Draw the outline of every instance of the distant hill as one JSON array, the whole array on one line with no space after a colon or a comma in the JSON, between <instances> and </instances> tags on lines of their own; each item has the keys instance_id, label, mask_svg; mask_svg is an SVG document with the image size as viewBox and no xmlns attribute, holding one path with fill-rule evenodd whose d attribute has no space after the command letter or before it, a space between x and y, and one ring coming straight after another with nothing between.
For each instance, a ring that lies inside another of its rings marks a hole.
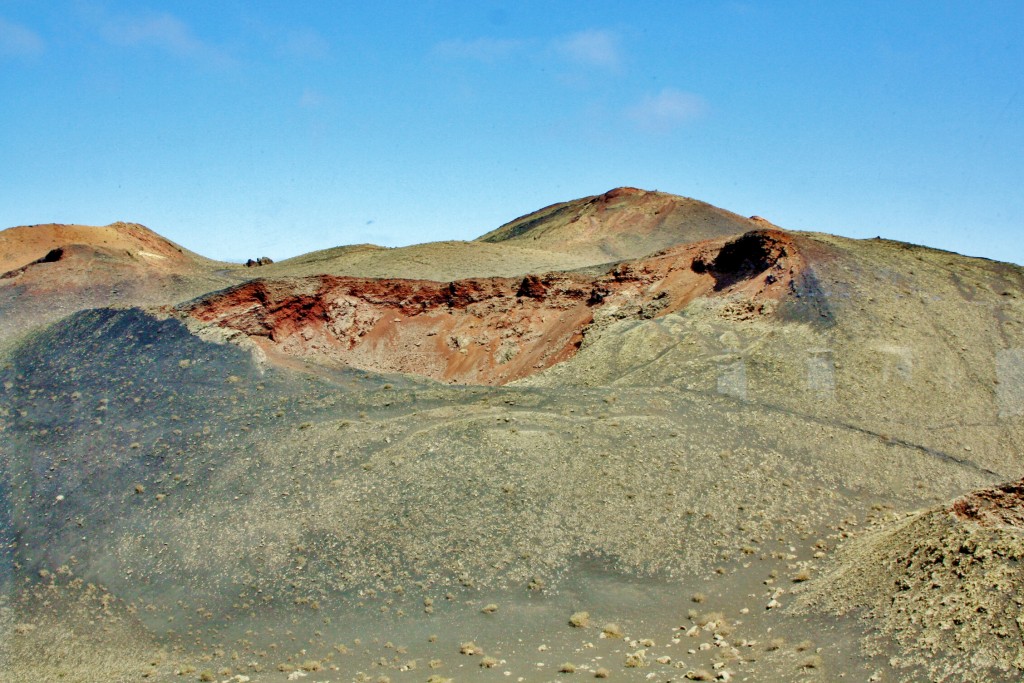
<instances>
[{"instance_id":1,"label":"distant hill","mask_svg":"<svg viewBox=\"0 0 1024 683\"><path fill-rule=\"evenodd\" d=\"M346 246L312 252L256 269L252 274L262 277L329 275L375 278L398 278L431 280L443 282L473 277L512 277L532 273L574 269L595 264L595 260L584 255L554 252L516 244L455 241L443 241L395 248L388 248L371 245Z\"/></svg>"},{"instance_id":2,"label":"distant hill","mask_svg":"<svg viewBox=\"0 0 1024 683\"><path fill-rule=\"evenodd\" d=\"M121 304L148 305L171 303L237 282L229 273L241 267L205 258L174 243L142 225L119 222L106 226L48 224L16 227L0 231L0 340L84 309Z\"/></svg>"},{"instance_id":3,"label":"distant hill","mask_svg":"<svg viewBox=\"0 0 1024 683\"><path fill-rule=\"evenodd\" d=\"M55 224L45 224L15 227L0 231L0 275L19 269L47 256L53 250L75 246L91 248L110 257L145 264L149 268L165 272L187 270L216 263L185 249L144 226L133 223L118 222L105 226L94 226ZM48 262L55 262L60 258L51 258Z\"/></svg>"},{"instance_id":4,"label":"distant hill","mask_svg":"<svg viewBox=\"0 0 1024 683\"><path fill-rule=\"evenodd\" d=\"M552 205L516 219L478 238L479 242L501 243L556 252L572 253L596 262L607 262L644 256L668 247L735 235L766 225L765 221L752 220L697 200L661 192L622 187L602 194Z\"/></svg>"}]
</instances>

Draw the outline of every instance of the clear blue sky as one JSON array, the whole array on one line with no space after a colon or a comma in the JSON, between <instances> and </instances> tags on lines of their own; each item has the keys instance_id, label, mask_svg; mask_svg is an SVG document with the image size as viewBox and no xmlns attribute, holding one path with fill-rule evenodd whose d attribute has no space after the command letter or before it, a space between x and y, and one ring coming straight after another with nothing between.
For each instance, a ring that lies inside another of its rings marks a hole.
<instances>
[{"instance_id":1,"label":"clear blue sky","mask_svg":"<svg viewBox=\"0 0 1024 683\"><path fill-rule=\"evenodd\" d=\"M285 257L319 248L361 242L396 245L445 239L470 239L541 206L630 184L695 197L746 215L759 214L785 227L862 237L880 235L1024 264L1024 1L634 2L242 2L165 2L0 0L0 227L45 222L139 221L195 251L217 258Z\"/></svg>"}]
</instances>

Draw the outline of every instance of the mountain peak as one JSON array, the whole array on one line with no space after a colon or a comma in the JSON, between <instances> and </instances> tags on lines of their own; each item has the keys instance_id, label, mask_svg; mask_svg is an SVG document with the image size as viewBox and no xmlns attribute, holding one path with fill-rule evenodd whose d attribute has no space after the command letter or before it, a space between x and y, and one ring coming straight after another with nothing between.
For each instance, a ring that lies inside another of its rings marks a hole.
<instances>
[{"instance_id":1,"label":"mountain peak","mask_svg":"<svg viewBox=\"0 0 1024 683\"><path fill-rule=\"evenodd\" d=\"M165 269L169 267L175 269L190 263L205 262L206 259L185 249L141 224L120 221L103 226L52 223L13 227L0 232L0 273L5 273L33 263L55 249L79 245L103 252L108 252L117 258L139 259Z\"/></svg>"},{"instance_id":2,"label":"mountain peak","mask_svg":"<svg viewBox=\"0 0 1024 683\"><path fill-rule=\"evenodd\" d=\"M669 247L738 235L765 225L691 198L626 186L614 188L602 194L552 205L518 218L478 238L482 242L504 242L552 251L587 255L599 260L611 261L641 257Z\"/></svg>"}]
</instances>

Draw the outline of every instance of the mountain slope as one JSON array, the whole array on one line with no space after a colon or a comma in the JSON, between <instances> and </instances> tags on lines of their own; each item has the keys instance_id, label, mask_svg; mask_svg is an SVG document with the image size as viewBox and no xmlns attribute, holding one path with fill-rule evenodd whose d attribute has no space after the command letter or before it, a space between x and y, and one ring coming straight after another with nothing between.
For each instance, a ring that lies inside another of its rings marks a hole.
<instances>
[{"instance_id":1,"label":"mountain slope","mask_svg":"<svg viewBox=\"0 0 1024 683\"><path fill-rule=\"evenodd\" d=\"M1024 480L969 493L948 503L884 524L850 543L841 551L835 568L810 584L799 600L803 609L846 614L855 613L871 621L878 633L867 641L868 651L884 651L892 638L906 649L899 666L918 670L932 680L964 679L987 680L1024 672L1024 616L1019 597L1024 589L1024 574L1018 567L1024 556Z\"/></svg>"},{"instance_id":2,"label":"mountain slope","mask_svg":"<svg viewBox=\"0 0 1024 683\"><path fill-rule=\"evenodd\" d=\"M767 222L748 219L700 201L666 193L646 191L634 188L618 188L602 194L553 205L516 219L478 238L480 242L500 243L584 256L596 263L641 257L667 247L738 235L753 229L770 226Z\"/></svg>"},{"instance_id":3,"label":"mountain slope","mask_svg":"<svg viewBox=\"0 0 1024 683\"><path fill-rule=\"evenodd\" d=\"M229 274L233 266L208 259L182 248L140 224L115 223L104 227L52 224L17 227L0 231L0 342L18 335L29 329L84 309L119 304L151 305L173 302L226 286L238 280Z\"/></svg>"},{"instance_id":4,"label":"mountain slope","mask_svg":"<svg viewBox=\"0 0 1024 683\"><path fill-rule=\"evenodd\" d=\"M308 672L315 681L557 678L558 669L637 682L651 679L912 680L928 677L927 651L950 642L946 609L968 604L1001 610L993 628L961 628L972 639L935 670L950 680L1018 680L1021 666L1005 589L979 597L953 580L961 540L982 538L979 519L998 521L1002 540L977 547L1011 551L1018 500L996 514L972 497L950 518L946 501L1020 477L1024 458L1024 268L904 244L789 232L755 222L752 230L673 246L605 268L440 282L245 269L246 281L167 306L82 311L28 334L4 352L0 370L0 581L0 670L5 680L282 680ZM974 584L1017 587L1015 560L1006 554L988 557ZM868 524L881 532L852 565L839 547ZM872 640L865 609L908 636ZM893 527L893 517L936 509L925 526ZM908 556L951 560L906 568ZM892 577L909 582L905 600L892 591ZM499 255L515 237L487 244ZM610 219L608 240L623 240ZM442 259L435 272L458 272ZM597 245L588 258L608 258Z\"/></svg>"},{"instance_id":5,"label":"mountain slope","mask_svg":"<svg viewBox=\"0 0 1024 683\"><path fill-rule=\"evenodd\" d=\"M581 255L552 252L509 244L447 241L393 248L362 245L316 251L259 268L257 274L262 277L325 275L347 276L363 278L398 278L446 282L460 279L486 277L513 277L533 273L575 269L594 265L594 260Z\"/></svg>"},{"instance_id":6,"label":"mountain slope","mask_svg":"<svg viewBox=\"0 0 1024 683\"><path fill-rule=\"evenodd\" d=\"M678 312L698 297L743 297L752 318L767 315L777 307L786 312L802 306L793 296L806 264L792 240L780 230L758 230L731 241L712 241L666 250L653 257L621 263L601 274L550 273L519 278L462 279L445 284L410 280L375 280L322 276L254 280L179 306L176 311L194 321L242 333L275 359L283 354L376 371L412 373L447 382L467 384L502 384L529 376L571 358L585 339L609 321L647 319Z\"/></svg>"},{"instance_id":7,"label":"mountain slope","mask_svg":"<svg viewBox=\"0 0 1024 683\"><path fill-rule=\"evenodd\" d=\"M146 264L151 268L162 271L179 272L216 263L177 245L142 225L119 222L102 227L77 225L49 224L15 227L0 231L0 273L9 273L43 258L51 251L76 245L88 247L112 256L116 255ZM52 258L47 262L57 262L58 258Z\"/></svg>"},{"instance_id":8,"label":"mountain slope","mask_svg":"<svg viewBox=\"0 0 1024 683\"><path fill-rule=\"evenodd\" d=\"M669 380L664 386L452 387L366 373L260 366L241 348L202 341L178 322L133 310L82 312L19 347L0 379L11 412L2 419L10 530L16 539L5 573L19 585L41 583L48 604L76 598L76 578L109 591L111 614L139 620L153 646L183 644L172 656L135 658L136 671L166 681L184 667L234 668L230 652L238 652L246 675L313 660L340 669L317 680L349 680L388 652L370 641L400 643L410 655L381 669L394 676L409 659L442 660L445 674L458 670L460 642L474 640L523 676L535 669L540 644L548 644L551 667L572 658L582 667L613 666L621 680L643 680L647 672L623 667L636 645L565 626L567 616L581 609L662 646L649 657L680 654L665 649L698 593L709 596L699 609L727 614L736 640L767 641L766 629L797 635L811 628L782 614L745 618L740 608L762 614L772 592L759 584L771 570L787 572L786 557L809 561L815 541L872 503L912 508L995 480L973 463L928 456L910 444L885 442L875 435L719 392L690 390ZM18 623L35 625L21 638L49 640L44 603L19 591ZM766 665L731 660L729 671L786 680ZM694 668L712 669L718 649L682 657ZM334 647L357 638L369 646L340 657ZM492 602L501 606L496 620L481 623L480 610Z\"/></svg>"}]
</instances>

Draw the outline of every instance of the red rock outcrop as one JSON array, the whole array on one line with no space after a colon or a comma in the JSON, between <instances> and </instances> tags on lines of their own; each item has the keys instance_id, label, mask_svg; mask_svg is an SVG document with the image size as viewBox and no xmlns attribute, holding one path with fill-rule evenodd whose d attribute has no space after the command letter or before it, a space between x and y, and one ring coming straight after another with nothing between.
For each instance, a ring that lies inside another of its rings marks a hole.
<instances>
[{"instance_id":1,"label":"red rock outcrop","mask_svg":"<svg viewBox=\"0 0 1024 683\"><path fill-rule=\"evenodd\" d=\"M997 527L1006 526L1024 529L1024 479L1018 481L1008 482L992 488L972 492L957 499L952 505L952 512L961 519L973 521L983 526Z\"/></svg>"},{"instance_id":2,"label":"red rock outcrop","mask_svg":"<svg viewBox=\"0 0 1024 683\"><path fill-rule=\"evenodd\" d=\"M177 312L205 323L240 331L269 352L339 363L374 371L413 373L449 383L502 384L527 376L574 356L600 309L621 318L652 317L678 311L697 297L731 294L753 303L750 315L759 315L770 309L762 303L787 296L792 279L805 268L791 237L779 230L754 231L730 241L723 240L673 248L641 260L621 263L600 277L574 273L551 273L517 278L468 279L447 283L417 280L371 279L330 276L254 280L179 306Z\"/></svg>"}]
</instances>

